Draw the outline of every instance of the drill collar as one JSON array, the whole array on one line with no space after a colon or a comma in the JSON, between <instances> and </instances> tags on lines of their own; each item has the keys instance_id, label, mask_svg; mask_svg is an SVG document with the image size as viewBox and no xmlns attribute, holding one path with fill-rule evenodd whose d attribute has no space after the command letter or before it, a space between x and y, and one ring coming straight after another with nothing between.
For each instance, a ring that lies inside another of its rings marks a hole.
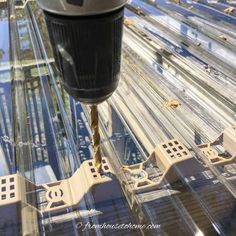
<instances>
[{"instance_id":1,"label":"drill collar","mask_svg":"<svg viewBox=\"0 0 236 236\"><path fill-rule=\"evenodd\" d=\"M103 14L114 11L115 10L120 8L126 4L126 0L38 0L39 6L45 11L53 13L58 15L73 16L89 16Z\"/></svg>"}]
</instances>

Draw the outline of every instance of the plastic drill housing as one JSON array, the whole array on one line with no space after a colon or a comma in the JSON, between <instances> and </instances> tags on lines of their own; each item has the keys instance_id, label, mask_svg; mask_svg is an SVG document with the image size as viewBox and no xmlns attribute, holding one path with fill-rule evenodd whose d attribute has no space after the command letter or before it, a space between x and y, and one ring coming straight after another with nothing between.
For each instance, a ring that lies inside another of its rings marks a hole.
<instances>
[{"instance_id":1,"label":"plastic drill housing","mask_svg":"<svg viewBox=\"0 0 236 236\"><path fill-rule=\"evenodd\" d=\"M38 2L44 11L45 18L56 64L61 76L61 82L66 91L75 99L88 104L97 104L107 99L114 92L118 85L120 72L121 53L124 7L125 1L80 1L82 5L77 5L78 1L63 1L67 7L63 10L58 1L46 1L42 0Z\"/></svg>"}]
</instances>

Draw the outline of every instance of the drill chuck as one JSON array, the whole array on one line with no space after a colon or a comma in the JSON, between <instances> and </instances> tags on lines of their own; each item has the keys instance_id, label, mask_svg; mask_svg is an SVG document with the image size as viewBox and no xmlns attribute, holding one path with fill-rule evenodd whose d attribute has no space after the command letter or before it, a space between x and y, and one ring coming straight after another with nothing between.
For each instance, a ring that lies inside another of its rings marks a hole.
<instances>
[{"instance_id":1,"label":"drill chuck","mask_svg":"<svg viewBox=\"0 0 236 236\"><path fill-rule=\"evenodd\" d=\"M39 4L44 12L46 22L56 64L62 78L61 82L66 91L75 99L87 104L97 104L105 100L114 92L118 85L119 80L121 56L122 36L124 8L125 0L64 0L60 1L56 0L39 0Z\"/></svg>"}]
</instances>

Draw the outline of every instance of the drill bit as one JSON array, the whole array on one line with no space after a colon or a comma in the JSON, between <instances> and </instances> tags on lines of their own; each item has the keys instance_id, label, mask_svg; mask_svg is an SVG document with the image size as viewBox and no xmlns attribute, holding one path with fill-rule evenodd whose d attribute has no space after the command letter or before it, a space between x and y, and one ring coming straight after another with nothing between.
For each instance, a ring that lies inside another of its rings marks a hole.
<instances>
[{"instance_id":1,"label":"drill bit","mask_svg":"<svg viewBox=\"0 0 236 236\"><path fill-rule=\"evenodd\" d=\"M92 105L91 108L91 127L93 135L93 147L94 153L95 165L97 168L99 173L100 172L102 171L102 159L100 146L100 142L99 125L99 120L98 116L97 105Z\"/></svg>"}]
</instances>

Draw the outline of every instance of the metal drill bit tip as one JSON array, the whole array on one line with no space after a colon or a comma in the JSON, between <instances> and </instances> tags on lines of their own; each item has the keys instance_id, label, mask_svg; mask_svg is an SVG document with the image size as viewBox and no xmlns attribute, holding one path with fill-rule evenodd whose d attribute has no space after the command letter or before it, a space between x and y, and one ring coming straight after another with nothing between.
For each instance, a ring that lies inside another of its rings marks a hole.
<instances>
[{"instance_id":1,"label":"metal drill bit tip","mask_svg":"<svg viewBox=\"0 0 236 236\"><path fill-rule=\"evenodd\" d=\"M91 125L93 141L93 147L94 153L95 165L97 168L99 173L100 172L102 171L102 159L100 146L100 142L99 125L99 121L98 114L97 105L92 105L91 108Z\"/></svg>"}]
</instances>

